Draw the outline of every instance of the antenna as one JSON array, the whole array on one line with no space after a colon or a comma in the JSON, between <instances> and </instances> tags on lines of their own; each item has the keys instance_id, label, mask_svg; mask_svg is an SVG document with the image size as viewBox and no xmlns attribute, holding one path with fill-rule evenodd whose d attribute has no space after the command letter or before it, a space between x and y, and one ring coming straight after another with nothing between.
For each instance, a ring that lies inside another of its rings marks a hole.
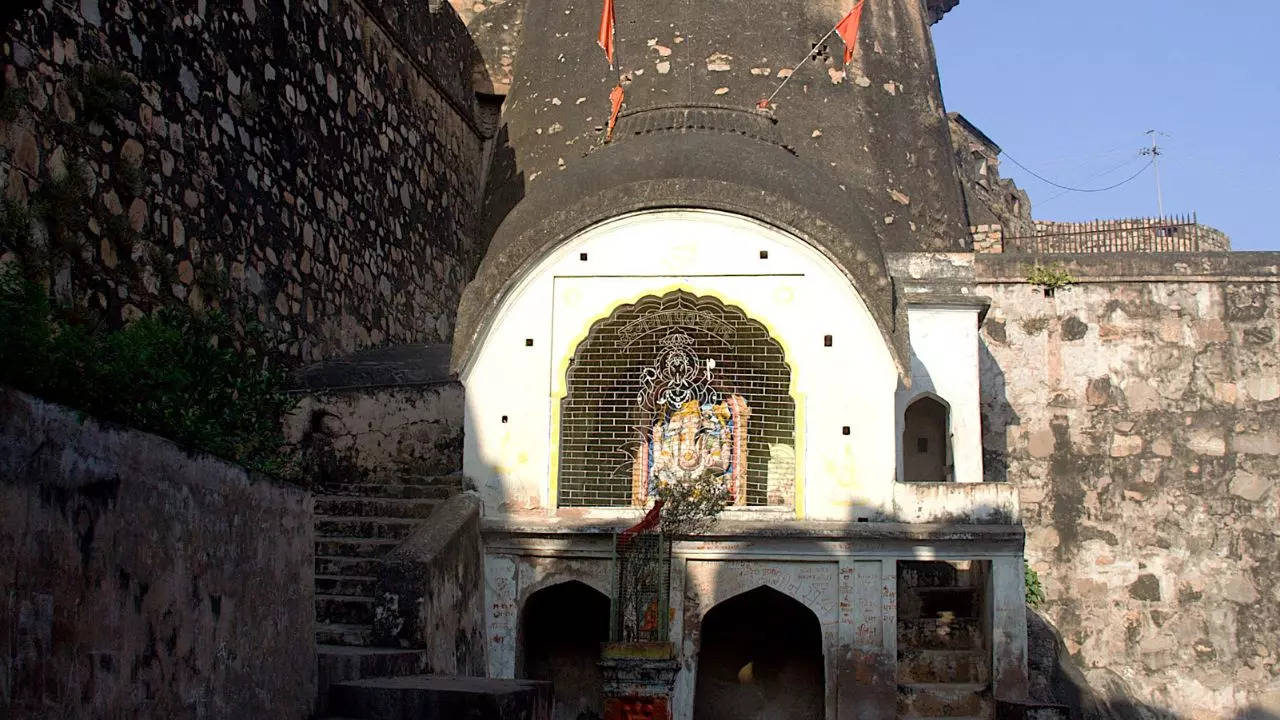
<instances>
[{"instance_id":1,"label":"antenna","mask_svg":"<svg viewBox=\"0 0 1280 720\"><path fill-rule=\"evenodd\" d=\"M1157 143L1157 136L1168 136L1164 133L1153 129L1146 132L1151 138L1151 147L1140 151L1141 156L1150 156L1152 159L1152 164L1154 169L1159 217L1164 218L1164 210L1161 183L1160 179L1158 159L1162 153Z\"/></svg>"}]
</instances>

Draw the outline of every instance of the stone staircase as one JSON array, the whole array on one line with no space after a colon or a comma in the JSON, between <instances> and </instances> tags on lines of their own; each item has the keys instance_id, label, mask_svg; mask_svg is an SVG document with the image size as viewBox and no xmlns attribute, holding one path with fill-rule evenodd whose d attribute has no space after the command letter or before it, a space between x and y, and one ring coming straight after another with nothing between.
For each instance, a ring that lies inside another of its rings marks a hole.
<instances>
[{"instance_id":1,"label":"stone staircase","mask_svg":"<svg viewBox=\"0 0 1280 720\"><path fill-rule=\"evenodd\" d=\"M382 482L327 482L315 494L315 586L318 683L317 719L327 720L548 720L553 707L550 683L429 675L430 665L426 650L371 647L374 600L384 556L396 547L444 501L462 491L461 475L428 477L391 477Z\"/></svg>"},{"instance_id":2,"label":"stone staircase","mask_svg":"<svg viewBox=\"0 0 1280 720\"><path fill-rule=\"evenodd\" d=\"M364 646L370 644L375 587L382 558L395 547L443 501L461 490L462 482L460 475L430 477L394 476L384 482L330 483L318 489L315 499L315 589L317 642L322 645Z\"/></svg>"},{"instance_id":3,"label":"stone staircase","mask_svg":"<svg viewBox=\"0 0 1280 720\"><path fill-rule=\"evenodd\" d=\"M328 645L318 647L319 720L453 720L459 718L470 720L548 720L552 710L552 686L545 682L480 678L444 677L423 674L428 665L426 651Z\"/></svg>"},{"instance_id":4,"label":"stone staircase","mask_svg":"<svg viewBox=\"0 0 1280 720\"><path fill-rule=\"evenodd\" d=\"M984 579L979 573L951 563L902 563L899 574L898 667L898 718L914 720L991 720L996 712L991 696L989 652L984 635L982 618Z\"/></svg>"}]
</instances>

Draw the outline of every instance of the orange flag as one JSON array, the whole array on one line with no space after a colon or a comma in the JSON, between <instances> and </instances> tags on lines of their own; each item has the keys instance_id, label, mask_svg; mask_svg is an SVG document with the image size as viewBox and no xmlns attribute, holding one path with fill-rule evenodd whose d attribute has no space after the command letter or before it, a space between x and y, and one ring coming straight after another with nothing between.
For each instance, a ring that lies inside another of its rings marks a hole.
<instances>
[{"instance_id":1,"label":"orange flag","mask_svg":"<svg viewBox=\"0 0 1280 720\"><path fill-rule=\"evenodd\" d=\"M859 0L845 17L836 25L835 30L845 44L844 64L848 65L856 51L859 27L865 0ZM611 6L611 0L606 0L607 4Z\"/></svg>"},{"instance_id":2,"label":"orange flag","mask_svg":"<svg viewBox=\"0 0 1280 720\"><path fill-rule=\"evenodd\" d=\"M614 0L604 0L603 9L598 38L598 44L604 51L607 59L612 67L614 60L614 27L615 21Z\"/></svg>"},{"instance_id":3,"label":"orange flag","mask_svg":"<svg viewBox=\"0 0 1280 720\"><path fill-rule=\"evenodd\" d=\"M608 124L606 140L611 139L624 97L624 91L622 86L618 85L610 93L611 111Z\"/></svg>"}]
</instances>

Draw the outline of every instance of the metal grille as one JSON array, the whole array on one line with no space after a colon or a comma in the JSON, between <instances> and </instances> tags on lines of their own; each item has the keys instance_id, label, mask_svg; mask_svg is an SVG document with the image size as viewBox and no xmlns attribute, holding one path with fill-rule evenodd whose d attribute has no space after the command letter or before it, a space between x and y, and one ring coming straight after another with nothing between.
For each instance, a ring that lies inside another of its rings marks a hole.
<instances>
[{"instance_id":1,"label":"metal grille","mask_svg":"<svg viewBox=\"0 0 1280 720\"><path fill-rule=\"evenodd\" d=\"M1103 220L1077 223L1037 222L1036 235L1003 238L1003 252L1039 254L1060 253L1151 252L1192 252L1229 250L1229 241L1223 233L1212 228L1199 224L1195 215L1163 218L1142 218L1122 220Z\"/></svg>"},{"instance_id":2,"label":"metal grille","mask_svg":"<svg viewBox=\"0 0 1280 720\"><path fill-rule=\"evenodd\" d=\"M666 537L658 532L643 532L630 535L615 535L613 613L610 637L614 642L664 641L668 639L670 572L670 545Z\"/></svg>"},{"instance_id":3,"label":"metal grille","mask_svg":"<svg viewBox=\"0 0 1280 720\"><path fill-rule=\"evenodd\" d=\"M562 400L558 485L559 506L627 506L633 503L633 471L641 446L650 435L655 421L652 404L638 401L653 381L654 368L662 363L674 339L687 340L690 356L711 367L709 384L718 398L742 397L751 416L745 424L745 505L791 505L794 501L795 407L789 393L790 371L781 347L761 324L747 318L739 308L677 290L661 297L650 296L616 309L609 317L597 323L576 350L567 375L567 396Z\"/></svg>"}]
</instances>

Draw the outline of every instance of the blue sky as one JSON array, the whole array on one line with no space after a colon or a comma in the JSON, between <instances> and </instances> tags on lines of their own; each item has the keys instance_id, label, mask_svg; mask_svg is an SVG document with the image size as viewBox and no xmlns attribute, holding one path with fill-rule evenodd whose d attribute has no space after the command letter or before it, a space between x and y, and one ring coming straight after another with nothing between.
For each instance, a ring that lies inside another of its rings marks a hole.
<instances>
[{"instance_id":1,"label":"blue sky","mask_svg":"<svg viewBox=\"0 0 1280 720\"><path fill-rule=\"evenodd\" d=\"M965 115L1006 151L999 170L1030 193L1035 218L1069 220L1156 215L1156 190L1151 170L1126 186L1105 193L1064 193L1031 177L1008 160L1008 154L1038 174L1061 184L1086 188L1102 188L1129 177L1147 162L1137 151L1150 143L1147 129L1163 131L1160 169L1166 214L1198 212L1200 221L1228 232L1236 250L1280 250L1280 3L1261 0L1220 0L1213 2L1134 0L964 0L933 28L946 106Z\"/></svg>"}]
</instances>

